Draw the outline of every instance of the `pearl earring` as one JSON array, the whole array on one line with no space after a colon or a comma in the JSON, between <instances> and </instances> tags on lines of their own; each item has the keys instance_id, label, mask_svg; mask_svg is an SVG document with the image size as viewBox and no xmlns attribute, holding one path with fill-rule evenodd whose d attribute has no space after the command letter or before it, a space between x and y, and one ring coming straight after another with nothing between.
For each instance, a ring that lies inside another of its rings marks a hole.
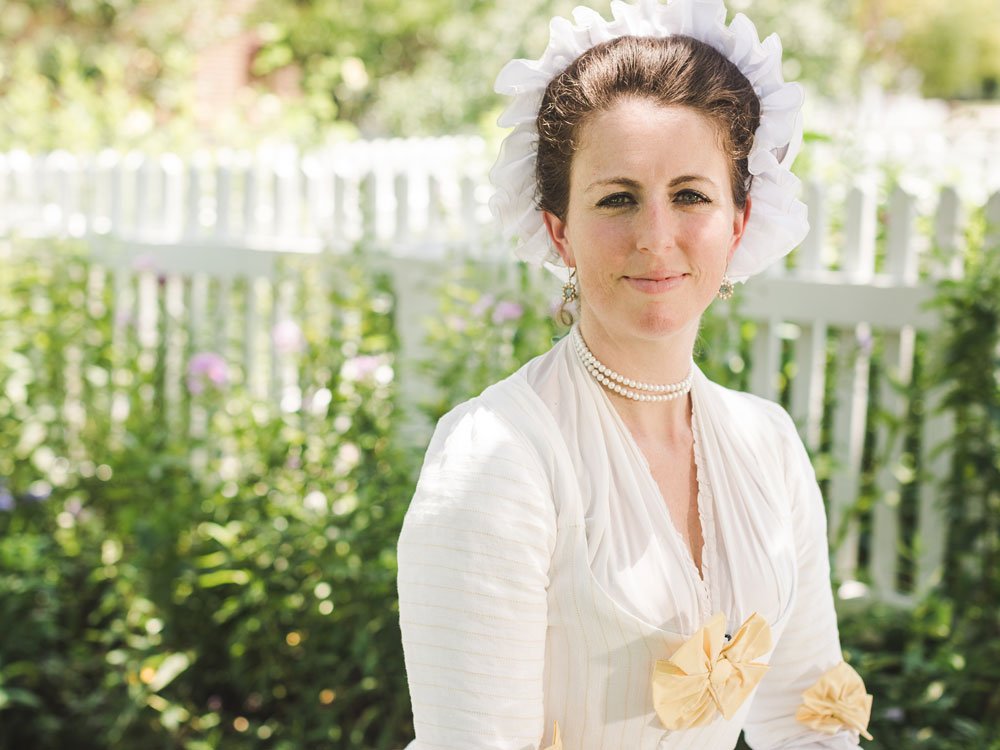
<instances>
[{"instance_id":1,"label":"pearl earring","mask_svg":"<svg viewBox=\"0 0 1000 750\"><path fill-rule=\"evenodd\" d=\"M718 292L718 297L723 300L727 300L732 298L735 289L733 281L729 278L727 274L724 274Z\"/></svg>"}]
</instances>

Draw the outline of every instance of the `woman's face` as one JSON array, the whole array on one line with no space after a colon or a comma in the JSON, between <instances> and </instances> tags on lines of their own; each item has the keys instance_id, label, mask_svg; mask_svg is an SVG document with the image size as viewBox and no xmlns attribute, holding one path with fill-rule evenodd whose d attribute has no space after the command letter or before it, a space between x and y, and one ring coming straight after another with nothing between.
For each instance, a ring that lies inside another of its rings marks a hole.
<instances>
[{"instance_id":1,"label":"woman's face","mask_svg":"<svg viewBox=\"0 0 1000 750\"><path fill-rule=\"evenodd\" d=\"M724 273L741 236L751 206L739 211L733 203L728 158L721 148L715 127L706 117L688 107L660 105L645 99L628 99L590 118L583 127L571 169L568 207L564 220L546 212L545 219L550 235L566 265L577 268L582 317L588 336L622 344L689 333L692 346L699 319L717 292Z\"/></svg>"}]
</instances>

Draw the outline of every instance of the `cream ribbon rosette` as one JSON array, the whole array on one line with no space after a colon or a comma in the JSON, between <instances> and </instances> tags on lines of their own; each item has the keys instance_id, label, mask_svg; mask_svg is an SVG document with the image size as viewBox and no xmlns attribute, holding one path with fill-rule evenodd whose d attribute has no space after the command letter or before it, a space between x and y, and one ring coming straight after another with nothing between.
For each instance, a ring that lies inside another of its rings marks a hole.
<instances>
[{"instance_id":1,"label":"cream ribbon rosette","mask_svg":"<svg viewBox=\"0 0 1000 750\"><path fill-rule=\"evenodd\" d=\"M702 726L709 723L720 713L727 719L731 719L769 669L768 665L755 661L771 651L772 642L770 628L766 620L755 613L748 618L727 644L725 633L726 618L720 612L682 645L669 659L656 661L652 681L654 709L665 729L676 730Z\"/></svg>"},{"instance_id":2,"label":"cream ribbon rosette","mask_svg":"<svg viewBox=\"0 0 1000 750\"><path fill-rule=\"evenodd\" d=\"M817 682L803 694L803 702L796 714L796 719L817 731L832 735L843 728L853 729L868 740L873 740L867 729L870 718L873 696L867 693L863 680L850 665L842 661L822 675Z\"/></svg>"},{"instance_id":3,"label":"cream ribbon rosette","mask_svg":"<svg viewBox=\"0 0 1000 750\"><path fill-rule=\"evenodd\" d=\"M784 82L781 67L782 44L774 33L760 42L755 26L746 16L738 13L726 27L726 10L722 0L671 0L664 5L657 0L640 0L636 5L616 0L610 4L613 18L609 22L594 10L579 6L572 12L575 24L559 16L550 21L550 41L543 55L537 60L518 59L510 61L501 71L495 83L495 91L513 98L498 120L499 126L514 129L504 140L499 157L489 176L497 190L490 202L491 211L503 227L505 238L517 238L516 255L522 260L558 271L564 264L550 244L535 198L535 162L538 138L535 121L546 86L578 56L599 43L627 35L661 37L680 34L690 36L712 46L735 64L751 83L761 102L761 118L748 161L753 180L749 195L752 202L751 217L727 273L733 281L744 281L788 253L803 240L808 230L807 207L797 198L801 184L789 169L802 142L802 90L797 84Z\"/></svg>"}]
</instances>

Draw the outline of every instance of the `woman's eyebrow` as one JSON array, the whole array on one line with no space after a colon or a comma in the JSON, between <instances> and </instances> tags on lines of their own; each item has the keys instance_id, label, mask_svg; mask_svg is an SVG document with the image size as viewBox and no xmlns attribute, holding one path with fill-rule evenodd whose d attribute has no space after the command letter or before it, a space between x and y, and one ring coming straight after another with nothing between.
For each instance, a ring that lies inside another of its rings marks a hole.
<instances>
[{"instance_id":1,"label":"woman's eyebrow","mask_svg":"<svg viewBox=\"0 0 1000 750\"><path fill-rule=\"evenodd\" d=\"M641 187L639 182L630 178L624 177L613 177L607 179L599 180L592 183L586 188L587 192L598 187L604 187L613 185L622 186L630 189L637 190Z\"/></svg>"},{"instance_id":2,"label":"woman's eyebrow","mask_svg":"<svg viewBox=\"0 0 1000 750\"><path fill-rule=\"evenodd\" d=\"M634 190L638 190L642 187L639 182L633 179L625 177L612 177L592 182L586 189L586 193L596 188L611 186L621 186ZM714 186L715 184L711 178L700 175L681 175L671 180L667 186L674 187L678 185L690 182L704 182Z\"/></svg>"},{"instance_id":3,"label":"woman's eyebrow","mask_svg":"<svg viewBox=\"0 0 1000 750\"><path fill-rule=\"evenodd\" d=\"M668 187L671 187L688 182L705 182L714 185L714 181L707 177L699 175L682 175L671 180Z\"/></svg>"}]
</instances>

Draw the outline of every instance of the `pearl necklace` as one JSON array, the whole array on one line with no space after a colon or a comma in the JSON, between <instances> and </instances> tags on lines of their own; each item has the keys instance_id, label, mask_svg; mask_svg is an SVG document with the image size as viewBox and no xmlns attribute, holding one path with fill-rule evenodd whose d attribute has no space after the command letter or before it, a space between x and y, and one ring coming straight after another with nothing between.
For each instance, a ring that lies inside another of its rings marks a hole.
<instances>
[{"instance_id":1,"label":"pearl necklace","mask_svg":"<svg viewBox=\"0 0 1000 750\"><path fill-rule=\"evenodd\" d=\"M648 402L673 400L685 396L690 392L692 384L692 372L683 380L677 383L661 385L644 383L629 379L612 370L596 359L585 343L577 325L573 330L573 340L577 354L591 376L599 383L610 390L632 400Z\"/></svg>"}]
</instances>

